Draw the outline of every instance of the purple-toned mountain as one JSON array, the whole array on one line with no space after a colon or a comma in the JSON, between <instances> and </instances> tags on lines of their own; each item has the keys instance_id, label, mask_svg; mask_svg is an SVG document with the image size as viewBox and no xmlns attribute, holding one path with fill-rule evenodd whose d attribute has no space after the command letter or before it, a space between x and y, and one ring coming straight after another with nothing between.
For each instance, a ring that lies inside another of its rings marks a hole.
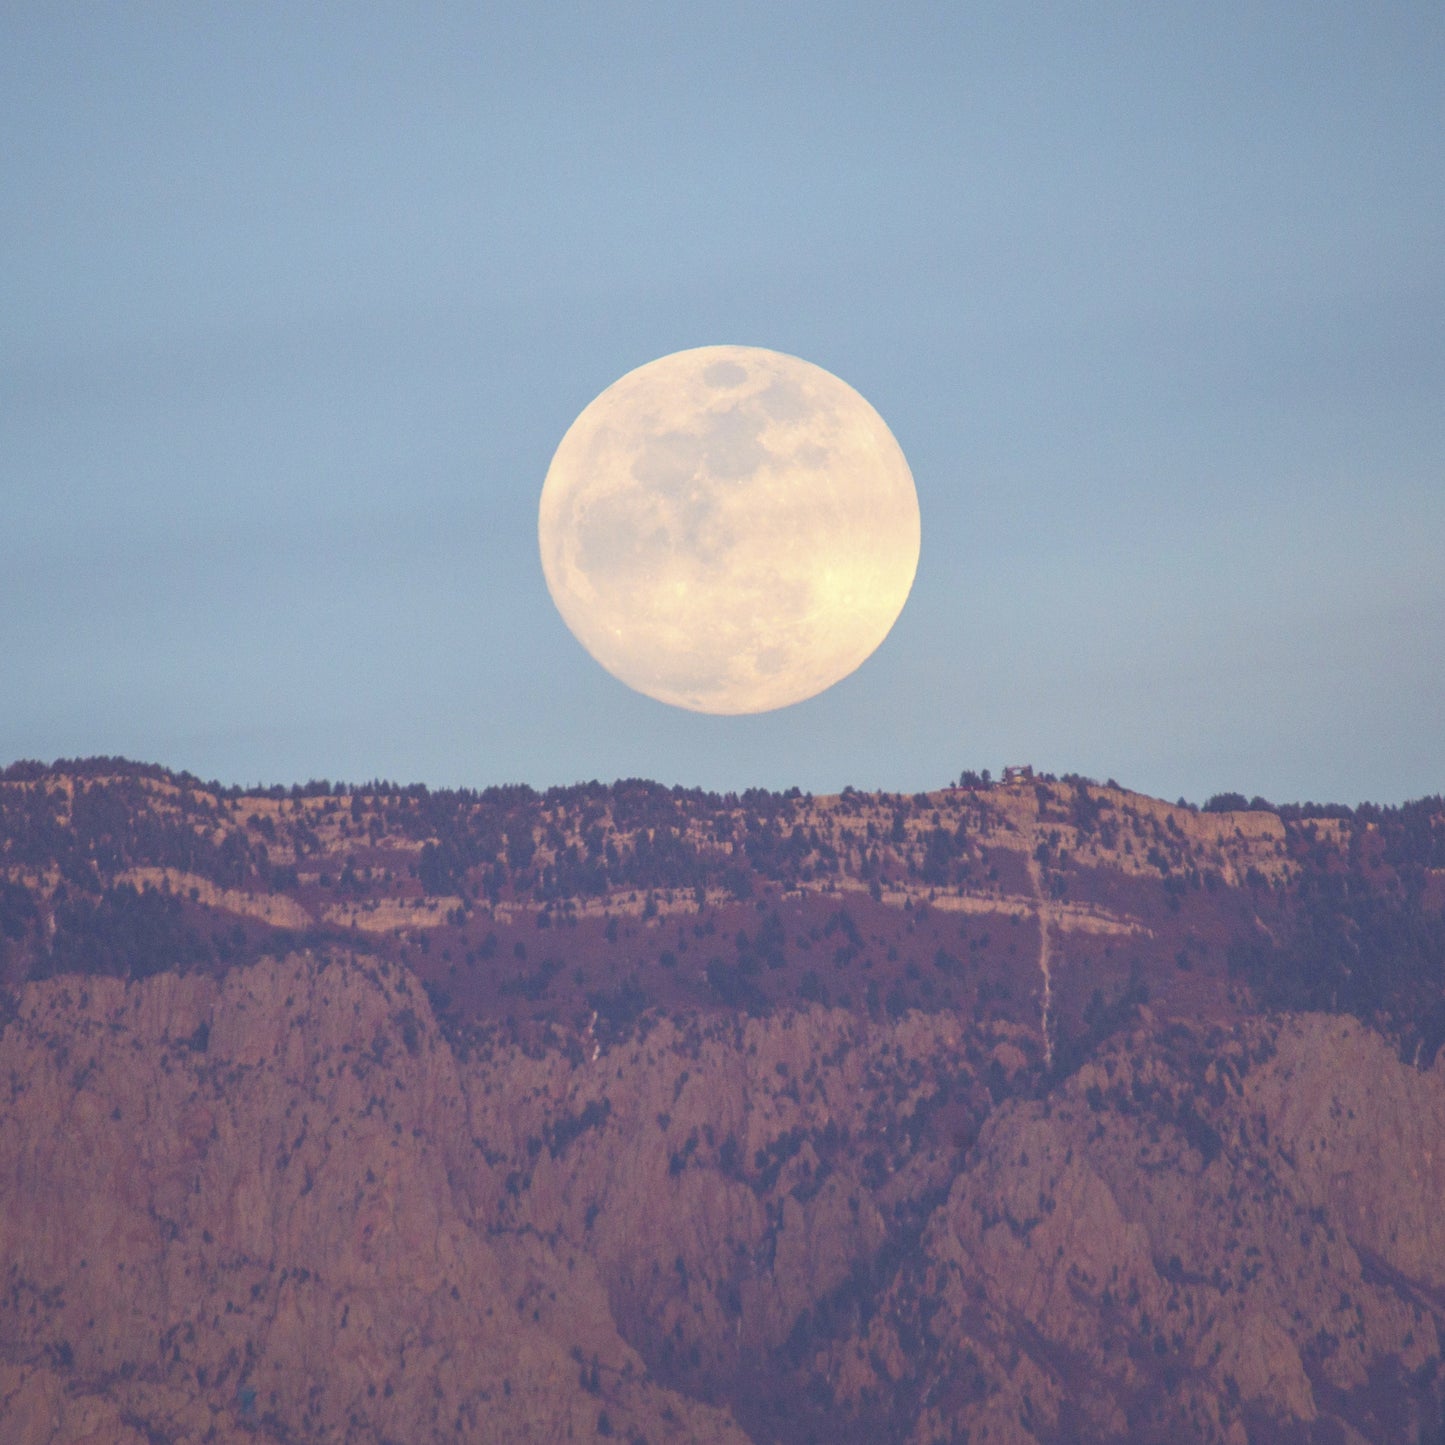
<instances>
[{"instance_id":1,"label":"purple-toned mountain","mask_svg":"<svg viewBox=\"0 0 1445 1445\"><path fill-rule=\"evenodd\" d=\"M1078 778L1020 777L915 795L708 794L638 782L460 793L388 785L238 791L113 759L0 773L0 961L7 1001L0 1070L10 1096L0 1127L0 1424L11 1439L524 1439L1437 1441L1442 1432L1440 1338L1445 1311L1445 803L1355 809L1169 804Z\"/></svg>"}]
</instances>

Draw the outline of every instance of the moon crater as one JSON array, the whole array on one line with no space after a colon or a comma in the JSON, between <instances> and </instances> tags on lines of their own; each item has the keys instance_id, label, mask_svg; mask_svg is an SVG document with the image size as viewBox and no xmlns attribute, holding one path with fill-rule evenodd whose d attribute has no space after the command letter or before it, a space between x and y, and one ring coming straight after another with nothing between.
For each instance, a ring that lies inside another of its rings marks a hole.
<instances>
[{"instance_id":1,"label":"moon crater","mask_svg":"<svg viewBox=\"0 0 1445 1445\"><path fill-rule=\"evenodd\" d=\"M544 483L539 514L539 542L547 587L568 626L595 660L626 684L665 703L702 712L734 714L767 711L809 698L854 671L882 642L904 605L916 571L921 531L916 491L903 453L876 411L846 383L804 360L759 348L722 346L679 352L637 369L610 386L583 411L560 443Z\"/></svg>"}]
</instances>

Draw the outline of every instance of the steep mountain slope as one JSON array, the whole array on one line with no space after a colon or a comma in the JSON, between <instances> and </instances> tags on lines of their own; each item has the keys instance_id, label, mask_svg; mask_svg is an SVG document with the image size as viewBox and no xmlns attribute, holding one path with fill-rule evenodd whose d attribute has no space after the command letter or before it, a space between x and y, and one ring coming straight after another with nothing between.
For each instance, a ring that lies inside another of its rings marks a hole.
<instances>
[{"instance_id":1,"label":"steep mountain slope","mask_svg":"<svg viewBox=\"0 0 1445 1445\"><path fill-rule=\"evenodd\" d=\"M391 788L245 793L106 760L51 769L19 764L0 777L0 929L10 1008L0 1042L0 1425L16 1440L583 1439L808 1441L1439 1440L1445 1291L1445 1010L1445 811L1435 799L1399 810L1190 810L1074 779L959 788L917 797L692 794L641 783L460 795Z\"/></svg>"},{"instance_id":2,"label":"steep mountain slope","mask_svg":"<svg viewBox=\"0 0 1445 1445\"><path fill-rule=\"evenodd\" d=\"M454 1181L471 1172L466 1103L453 1058L407 978L386 967L295 959L234 970L222 984L164 974L130 986L108 979L31 987L0 1045L10 1095L0 1128L5 1344L17 1363L64 1377L62 1424L103 1400L143 1438L353 1438L384 1440L589 1438L600 1421L656 1439L741 1440L724 1418L647 1383L640 1359L616 1334L597 1283L567 1271L548 1249L497 1251ZM516 1302L548 1274L569 1277L569 1309L542 1326ZM607 1371L589 1391L572 1356L585 1353ZM12 1387L23 1399L55 1388L21 1373Z\"/></svg>"}]
</instances>

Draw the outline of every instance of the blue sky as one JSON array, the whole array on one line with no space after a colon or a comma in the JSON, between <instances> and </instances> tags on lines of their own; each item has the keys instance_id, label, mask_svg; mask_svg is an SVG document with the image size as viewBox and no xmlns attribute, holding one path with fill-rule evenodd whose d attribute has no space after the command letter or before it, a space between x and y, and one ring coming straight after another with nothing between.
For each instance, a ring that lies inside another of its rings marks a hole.
<instances>
[{"instance_id":1,"label":"blue sky","mask_svg":"<svg viewBox=\"0 0 1445 1445\"><path fill-rule=\"evenodd\" d=\"M1445 10L1437 4L787 5L612 4L472 6L8 4L0 17L0 761L114 752L238 783L385 778L449 786L643 776L704 787L936 788L968 769L1025 761L1197 801L1224 789L1285 800L1396 801L1445 789ZM810 703L754 718L701 718L634 695L590 661L552 608L536 557L536 504L551 452L581 407L626 370L681 347L736 342L796 353L842 376L879 408L911 461L924 521L918 582L895 631L861 671Z\"/></svg>"}]
</instances>

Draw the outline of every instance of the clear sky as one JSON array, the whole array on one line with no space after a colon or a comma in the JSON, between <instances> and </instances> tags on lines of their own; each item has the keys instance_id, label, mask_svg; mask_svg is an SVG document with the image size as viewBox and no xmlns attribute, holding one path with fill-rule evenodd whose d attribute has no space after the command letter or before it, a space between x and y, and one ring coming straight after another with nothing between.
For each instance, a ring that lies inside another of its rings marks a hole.
<instances>
[{"instance_id":1,"label":"clear sky","mask_svg":"<svg viewBox=\"0 0 1445 1445\"><path fill-rule=\"evenodd\" d=\"M118 753L237 783L386 778L437 786L644 777L699 786L920 789L1016 761L1198 801L1222 789L1286 800L1397 801L1445 789L1445 7L1437 3L867 4L91 5L45 2L0 10L0 760ZM587 658L552 607L537 561L536 506L551 452L583 405L625 371L675 349L726 341L769 347L814 360L858 388L887 419L913 466L924 523L919 578L896 629L861 671L810 703L752 718L698 717L634 695Z\"/></svg>"}]
</instances>

